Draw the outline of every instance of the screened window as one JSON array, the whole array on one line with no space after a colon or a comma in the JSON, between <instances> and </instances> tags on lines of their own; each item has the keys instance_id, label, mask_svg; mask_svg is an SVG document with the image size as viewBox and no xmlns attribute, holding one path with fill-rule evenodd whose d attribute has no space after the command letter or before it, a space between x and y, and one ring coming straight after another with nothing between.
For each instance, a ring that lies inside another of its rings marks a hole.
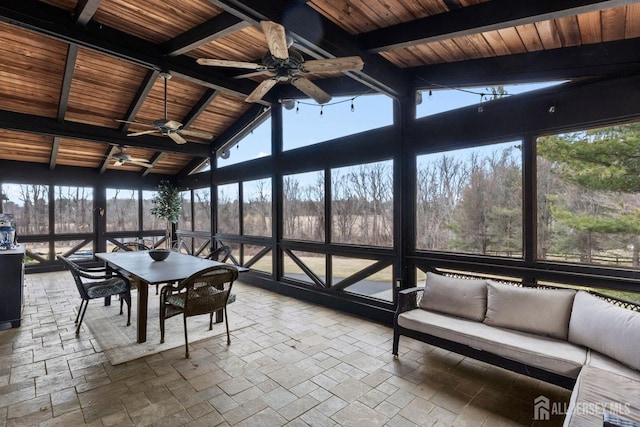
<instances>
[{"instance_id":1,"label":"screened window","mask_svg":"<svg viewBox=\"0 0 640 427\"><path fill-rule=\"evenodd\" d=\"M264 236L271 236L272 226L272 189L271 178L266 178L252 181L243 182L243 234L247 235Z\"/></svg>"},{"instance_id":2,"label":"screened window","mask_svg":"<svg viewBox=\"0 0 640 427\"><path fill-rule=\"evenodd\" d=\"M228 149L228 156L226 159L221 157L217 157L217 167L220 168L271 155L271 119L268 118L240 140L235 145Z\"/></svg>"},{"instance_id":3,"label":"screened window","mask_svg":"<svg viewBox=\"0 0 640 427\"><path fill-rule=\"evenodd\" d=\"M89 187L72 187L54 186L55 204L55 213L54 217L56 233L89 233L93 231L93 189Z\"/></svg>"},{"instance_id":4,"label":"screened window","mask_svg":"<svg viewBox=\"0 0 640 427\"><path fill-rule=\"evenodd\" d=\"M513 257L522 257L522 166L520 141L502 144L421 156L417 156L416 215L417 233L416 247L421 249Z\"/></svg>"},{"instance_id":5,"label":"screened window","mask_svg":"<svg viewBox=\"0 0 640 427\"><path fill-rule=\"evenodd\" d=\"M142 193L142 212L143 230L157 230L166 228L166 221L155 216L150 213L154 207L153 200L156 196L158 192L154 191L144 190Z\"/></svg>"},{"instance_id":6,"label":"screened window","mask_svg":"<svg viewBox=\"0 0 640 427\"><path fill-rule=\"evenodd\" d=\"M543 260L637 268L640 263L640 123L624 125L542 137L537 139L537 243L537 257Z\"/></svg>"},{"instance_id":7,"label":"screened window","mask_svg":"<svg viewBox=\"0 0 640 427\"><path fill-rule=\"evenodd\" d=\"M126 189L106 189L106 195L107 199L106 204L106 230L110 232L117 231L135 231L139 229L138 198L138 191Z\"/></svg>"},{"instance_id":8,"label":"screened window","mask_svg":"<svg viewBox=\"0 0 640 427\"><path fill-rule=\"evenodd\" d=\"M178 223L178 228L182 230L192 230L193 217L191 201L191 191L188 190L180 192L181 206Z\"/></svg>"},{"instance_id":9,"label":"screened window","mask_svg":"<svg viewBox=\"0 0 640 427\"><path fill-rule=\"evenodd\" d=\"M283 176L283 237L287 238L317 241L325 241L325 210L324 201L325 195L324 174L323 170L299 174Z\"/></svg>"},{"instance_id":10,"label":"screened window","mask_svg":"<svg viewBox=\"0 0 640 427\"><path fill-rule=\"evenodd\" d=\"M237 183L229 184L217 186L217 195L218 199L217 208L217 232L232 234L240 234L239 201L239 184Z\"/></svg>"},{"instance_id":11,"label":"screened window","mask_svg":"<svg viewBox=\"0 0 640 427\"><path fill-rule=\"evenodd\" d=\"M16 226L16 235L34 235L47 234L49 231L49 187L44 185L10 184L2 184L2 192L8 198L3 203L3 212L14 215Z\"/></svg>"},{"instance_id":12,"label":"screened window","mask_svg":"<svg viewBox=\"0 0 640 427\"><path fill-rule=\"evenodd\" d=\"M210 231L211 227L211 199L210 195L211 193L209 188L205 188L201 189L193 190L193 211L194 231Z\"/></svg>"},{"instance_id":13,"label":"screened window","mask_svg":"<svg viewBox=\"0 0 640 427\"><path fill-rule=\"evenodd\" d=\"M367 95L354 98L335 98L329 103L321 107L312 101L297 101L291 110L283 109L283 151L303 147L341 137L393 124L393 106L392 99L384 95Z\"/></svg>"},{"instance_id":14,"label":"screened window","mask_svg":"<svg viewBox=\"0 0 640 427\"><path fill-rule=\"evenodd\" d=\"M563 81L521 84L492 87L452 88L445 88L419 91L417 97L416 118L424 117L472 105L478 104L507 96L515 95L563 83Z\"/></svg>"},{"instance_id":15,"label":"screened window","mask_svg":"<svg viewBox=\"0 0 640 427\"><path fill-rule=\"evenodd\" d=\"M332 242L354 244L381 246L393 246L393 161L388 161L379 162L333 169L331 171L332 198L331 203Z\"/></svg>"}]
</instances>

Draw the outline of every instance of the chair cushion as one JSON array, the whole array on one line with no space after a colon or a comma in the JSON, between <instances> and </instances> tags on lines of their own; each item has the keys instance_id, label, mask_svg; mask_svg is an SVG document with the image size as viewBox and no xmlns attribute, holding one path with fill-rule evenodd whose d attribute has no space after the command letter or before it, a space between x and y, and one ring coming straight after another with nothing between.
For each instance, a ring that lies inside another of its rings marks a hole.
<instances>
[{"instance_id":1,"label":"chair cushion","mask_svg":"<svg viewBox=\"0 0 640 427\"><path fill-rule=\"evenodd\" d=\"M576 378L587 359L587 350L579 346L560 340L528 333L490 326L481 322L477 322L419 309L413 309L398 315L398 324L405 328L421 332L495 354L505 358L560 374L572 378Z\"/></svg>"},{"instance_id":2,"label":"chair cushion","mask_svg":"<svg viewBox=\"0 0 640 427\"><path fill-rule=\"evenodd\" d=\"M577 344L586 346L636 369L640 370L640 351L638 351L638 343L640 343L640 313L616 306L584 291L580 291L576 296L571 316L569 331L569 341Z\"/></svg>"},{"instance_id":3,"label":"chair cushion","mask_svg":"<svg viewBox=\"0 0 640 427\"><path fill-rule=\"evenodd\" d=\"M83 285L87 294L91 299L110 296L128 292L130 288L130 284L120 277L115 277L101 281L96 281L83 283Z\"/></svg>"},{"instance_id":4,"label":"chair cushion","mask_svg":"<svg viewBox=\"0 0 640 427\"><path fill-rule=\"evenodd\" d=\"M424 293L420 302L420 308L427 310L435 311L473 320L480 321L484 320L487 304L487 281L483 279L466 279L454 278L429 272L427 272Z\"/></svg>"},{"instance_id":5,"label":"chair cushion","mask_svg":"<svg viewBox=\"0 0 640 427\"><path fill-rule=\"evenodd\" d=\"M484 324L523 331L564 340L568 337L569 322L574 298L576 291L565 289L550 289L522 288L488 280L487 312Z\"/></svg>"}]
</instances>

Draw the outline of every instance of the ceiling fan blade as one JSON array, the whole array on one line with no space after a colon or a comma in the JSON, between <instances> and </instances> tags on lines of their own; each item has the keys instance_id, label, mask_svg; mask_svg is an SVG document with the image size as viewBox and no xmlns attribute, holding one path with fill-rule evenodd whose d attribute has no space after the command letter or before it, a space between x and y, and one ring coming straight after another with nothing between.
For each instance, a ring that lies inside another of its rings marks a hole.
<instances>
[{"instance_id":1,"label":"ceiling fan blade","mask_svg":"<svg viewBox=\"0 0 640 427\"><path fill-rule=\"evenodd\" d=\"M254 102L259 100L277 83L277 79L267 79L258 85L249 95L245 100L247 102Z\"/></svg>"},{"instance_id":2,"label":"ceiling fan blade","mask_svg":"<svg viewBox=\"0 0 640 427\"><path fill-rule=\"evenodd\" d=\"M120 159L118 159L114 162L114 166L122 166L124 164L124 160Z\"/></svg>"},{"instance_id":3,"label":"ceiling fan blade","mask_svg":"<svg viewBox=\"0 0 640 427\"><path fill-rule=\"evenodd\" d=\"M177 132L182 135L196 137L196 138L209 139L207 140L213 139L213 134L206 132L201 131L184 129L181 129Z\"/></svg>"},{"instance_id":4,"label":"ceiling fan blade","mask_svg":"<svg viewBox=\"0 0 640 427\"><path fill-rule=\"evenodd\" d=\"M315 100L319 104L323 104L328 102L331 100L331 96L315 84L309 80L303 77L295 77L290 81L293 85L308 96Z\"/></svg>"},{"instance_id":5,"label":"ceiling fan blade","mask_svg":"<svg viewBox=\"0 0 640 427\"><path fill-rule=\"evenodd\" d=\"M364 64L363 60L357 56L352 56L350 57L345 57L326 59L305 61L303 64L303 69L308 72L314 73L321 72L334 72L357 71L363 70Z\"/></svg>"},{"instance_id":6,"label":"ceiling fan blade","mask_svg":"<svg viewBox=\"0 0 640 427\"><path fill-rule=\"evenodd\" d=\"M183 126L182 123L178 122L174 120L169 120L164 123L164 127L166 127L173 130L177 130L181 128Z\"/></svg>"},{"instance_id":7,"label":"ceiling fan blade","mask_svg":"<svg viewBox=\"0 0 640 427\"><path fill-rule=\"evenodd\" d=\"M148 130L144 131L132 133L127 134L127 136L139 136L149 134L156 133L159 131L155 130Z\"/></svg>"},{"instance_id":8,"label":"ceiling fan blade","mask_svg":"<svg viewBox=\"0 0 640 427\"><path fill-rule=\"evenodd\" d=\"M168 135L172 140L178 144L184 144L188 142L181 136L181 135L176 132L171 132L173 133L169 133Z\"/></svg>"},{"instance_id":9,"label":"ceiling fan blade","mask_svg":"<svg viewBox=\"0 0 640 427\"><path fill-rule=\"evenodd\" d=\"M247 73L242 74L234 76L233 75L233 79L249 78L264 75L273 74L266 70L260 70L262 71L258 71Z\"/></svg>"},{"instance_id":10,"label":"ceiling fan blade","mask_svg":"<svg viewBox=\"0 0 640 427\"><path fill-rule=\"evenodd\" d=\"M152 164L148 163L145 161L140 161L132 159L126 162L132 164L139 166L147 168L152 168L153 166Z\"/></svg>"},{"instance_id":11,"label":"ceiling fan blade","mask_svg":"<svg viewBox=\"0 0 640 427\"><path fill-rule=\"evenodd\" d=\"M276 58L285 60L289 58L287 41L284 27L281 25L271 21L260 21L260 24L264 33L271 55Z\"/></svg>"},{"instance_id":12,"label":"ceiling fan blade","mask_svg":"<svg viewBox=\"0 0 640 427\"><path fill-rule=\"evenodd\" d=\"M201 65L224 67L237 68L257 70L265 67L260 64L248 62L227 60L216 59L202 58L198 58L197 63Z\"/></svg>"}]
</instances>

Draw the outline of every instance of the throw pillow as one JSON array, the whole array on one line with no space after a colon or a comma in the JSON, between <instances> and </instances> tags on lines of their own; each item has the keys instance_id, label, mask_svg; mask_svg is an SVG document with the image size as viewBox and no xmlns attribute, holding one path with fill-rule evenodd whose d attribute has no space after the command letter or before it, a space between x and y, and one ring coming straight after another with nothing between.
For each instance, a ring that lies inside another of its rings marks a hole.
<instances>
[{"instance_id":1,"label":"throw pillow","mask_svg":"<svg viewBox=\"0 0 640 427\"><path fill-rule=\"evenodd\" d=\"M489 280L488 287L487 313L484 323L494 326L524 331L550 337L566 340L568 336L569 324L573 302L576 291L565 289L549 289L523 288L499 283Z\"/></svg>"},{"instance_id":2,"label":"throw pillow","mask_svg":"<svg viewBox=\"0 0 640 427\"><path fill-rule=\"evenodd\" d=\"M420 307L426 310L435 311L481 322L485 316L487 304L487 281L483 279L468 279L454 278L429 272L426 278L424 294L420 302Z\"/></svg>"}]
</instances>

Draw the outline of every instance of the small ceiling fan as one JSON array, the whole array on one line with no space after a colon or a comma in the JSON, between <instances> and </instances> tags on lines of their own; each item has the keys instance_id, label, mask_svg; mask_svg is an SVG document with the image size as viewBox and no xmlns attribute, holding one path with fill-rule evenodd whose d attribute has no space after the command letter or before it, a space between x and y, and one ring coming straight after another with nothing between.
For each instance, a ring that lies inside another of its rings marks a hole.
<instances>
[{"instance_id":1,"label":"small ceiling fan","mask_svg":"<svg viewBox=\"0 0 640 427\"><path fill-rule=\"evenodd\" d=\"M125 153L126 148L122 146L118 146L119 151L117 153L111 154L110 158L115 159L114 166L121 166L127 163L133 164L138 166L150 168L154 166L145 159L131 157L128 153Z\"/></svg>"},{"instance_id":2,"label":"small ceiling fan","mask_svg":"<svg viewBox=\"0 0 640 427\"><path fill-rule=\"evenodd\" d=\"M196 61L202 65L247 69L256 71L237 77L251 77L263 74L268 74L272 76L261 82L248 96L244 101L249 102L257 102L278 82L288 81L299 90L320 104L328 103L332 97L303 75L309 73L360 71L364 65L361 58L356 56L304 61L303 57L298 51L290 49L284 26L271 21L260 21L261 26L266 38L269 49L263 56L260 64L251 62L233 61L217 59L200 58Z\"/></svg>"},{"instance_id":3,"label":"small ceiling fan","mask_svg":"<svg viewBox=\"0 0 640 427\"><path fill-rule=\"evenodd\" d=\"M213 134L206 132L183 129L183 124L174 120L168 120L167 115L167 80L171 78L171 75L167 72L163 72L159 74L164 80L164 118L162 119L154 120L151 125L136 122L121 120L116 120L117 122L126 123L149 127L154 129L130 133L126 136L138 136L148 134L159 133L164 136L167 136L175 142L179 144L184 144L188 142L183 136L190 136L198 138L211 140L213 138Z\"/></svg>"}]
</instances>

